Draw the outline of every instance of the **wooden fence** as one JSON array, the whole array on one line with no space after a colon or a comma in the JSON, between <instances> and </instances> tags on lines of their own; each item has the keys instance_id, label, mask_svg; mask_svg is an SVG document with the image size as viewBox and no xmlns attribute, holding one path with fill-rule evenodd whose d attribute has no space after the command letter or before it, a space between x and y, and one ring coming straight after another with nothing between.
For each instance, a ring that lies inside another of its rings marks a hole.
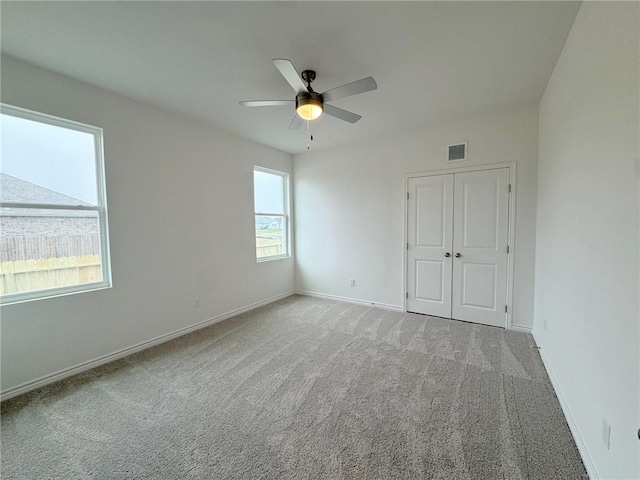
<instances>
[{"instance_id":1,"label":"wooden fence","mask_svg":"<svg viewBox=\"0 0 640 480\"><path fill-rule=\"evenodd\" d=\"M99 236L96 234L88 234L86 235L31 236L16 236L0 238L0 257L1 261L12 261L36 259L43 259L65 257L72 257L99 254L100 250Z\"/></svg>"},{"instance_id":2,"label":"wooden fence","mask_svg":"<svg viewBox=\"0 0 640 480\"><path fill-rule=\"evenodd\" d=\"M60 235L62 236L39 237L20 236L0 238L0 294L15 293L102 281L102 272L100 260L100 247L98 235Z\"/></svg>"},{"instance_id":3,"label":"wooden fence","mask_svg":"<svg viewBox=\"0 0 640 480\"><path fill-rule=\"evenodd\" d=\"M0 294L6 294L45 289L102 281L102 271L99 255L86 255L71 257L47 258L0 262Z\"/></svg>"},{"instance_id":4,"label":"wooden fence","mask_svg":"<svg viewBox=\"0 0 640 480\"><path fill-rule=\"evenodd\" d=\"M257 257L260 258L265 256L278 255L283 253L282 239L279 236L274 238L256 236L256 249Z\"/></svg>"}]
</instances>

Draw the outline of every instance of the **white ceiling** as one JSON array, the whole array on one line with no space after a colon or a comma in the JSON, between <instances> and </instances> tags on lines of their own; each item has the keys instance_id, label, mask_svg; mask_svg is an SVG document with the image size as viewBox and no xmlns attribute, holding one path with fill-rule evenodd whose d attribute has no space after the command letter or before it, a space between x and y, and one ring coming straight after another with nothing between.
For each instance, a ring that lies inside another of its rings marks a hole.
<instances>
[{"instance_id":1,"label":"white ceiling","mask_svg":"<svg viewBox=\"0 0 640 480\"><path fill-rule=\"evenodd\" d=\"M395 131L419 128L434 123L538 102L543 92L579 8L578 2L149 2L1 2L2 53L128 96L209 121L225 130L293 154L306 150L306 130L287 131L294 113L292 107L240 108L238 100L294 99L294 92L270 61L274 58L289 58L300 72L305 69L317 70L314 89L320 92L371 75L379 83L376 91L334 101L334 105L364 116L356 125L325 116L311 123L315 150Z\"/></svg>"}]
</instances>

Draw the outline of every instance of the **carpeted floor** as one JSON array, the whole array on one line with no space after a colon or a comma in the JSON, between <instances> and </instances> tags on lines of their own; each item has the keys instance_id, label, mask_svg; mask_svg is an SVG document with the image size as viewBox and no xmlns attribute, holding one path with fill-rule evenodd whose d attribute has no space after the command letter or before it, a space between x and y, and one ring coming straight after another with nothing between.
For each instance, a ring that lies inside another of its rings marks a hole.
<instances>
[{"instance_id":1,"label":"carpeted floor","mask_svg":"<svg viewBox=\"0 0 640 480\"><path fill-rule=\"evenodd\" d=\"M1 419L1 479L339 479L578 479L587 476L531 336L495 328L308 297L293 296L162 345L4 402Z\"/></svg>"}]
</instances>

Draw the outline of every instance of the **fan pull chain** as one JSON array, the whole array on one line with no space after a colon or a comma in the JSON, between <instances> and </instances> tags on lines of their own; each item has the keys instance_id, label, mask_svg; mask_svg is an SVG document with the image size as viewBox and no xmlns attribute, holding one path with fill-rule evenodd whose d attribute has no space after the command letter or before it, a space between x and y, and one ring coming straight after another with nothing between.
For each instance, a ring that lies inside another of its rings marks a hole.
<instances>
[{"instance_id":1,"label":"fan pull chain","mask_svg":"<svg viewBox=\"0 0 640 480\"><path fill-rule=\"evenodd\" d=\"M313 135L311 132L310 125L310 121L308 120L306 121L307 127L307 134L309 137L311 143L313 140ZM309 143L308 142L306 146L307 150L311 150L310 149L311 144Z\"/></svg>"}]
</instances>

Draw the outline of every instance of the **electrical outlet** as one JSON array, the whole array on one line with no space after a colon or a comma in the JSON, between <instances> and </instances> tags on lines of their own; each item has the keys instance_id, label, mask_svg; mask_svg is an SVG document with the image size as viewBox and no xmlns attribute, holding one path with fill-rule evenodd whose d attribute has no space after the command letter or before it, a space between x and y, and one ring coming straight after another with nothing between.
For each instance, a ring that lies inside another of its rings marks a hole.
<instances>
[{"instance_id":1,"label":"electrical outlet","mask_svg":"<svg viewBox=\"0 0 640 480\"><path fill-rule=\"evenodd\" d=\"M611 449L610 448L610 441L611 427L607 421L607 420L603 418L602 423L602 440L607 450Z\"/></svg>"},{"instance_id":2,"label":"electrical outlet","mask_svg":"<svg viewBox=\"0 0 640 480\"><path fill-rule=\"evenodd\" d=\"M355 279L351 279L350 281L350 285L351 287L355 287Z\"/></svg>"},{"instance_id":3,"label":"electrical outlet","mask_svg":"<svg viewBox=\"0 0 640 480\"><path fill-rule=\"evenodd\" d=\"M200 306L200 302L199 298L195 298L193 304L194 307L196 308Z\"/></svg>"}]
</instances>

